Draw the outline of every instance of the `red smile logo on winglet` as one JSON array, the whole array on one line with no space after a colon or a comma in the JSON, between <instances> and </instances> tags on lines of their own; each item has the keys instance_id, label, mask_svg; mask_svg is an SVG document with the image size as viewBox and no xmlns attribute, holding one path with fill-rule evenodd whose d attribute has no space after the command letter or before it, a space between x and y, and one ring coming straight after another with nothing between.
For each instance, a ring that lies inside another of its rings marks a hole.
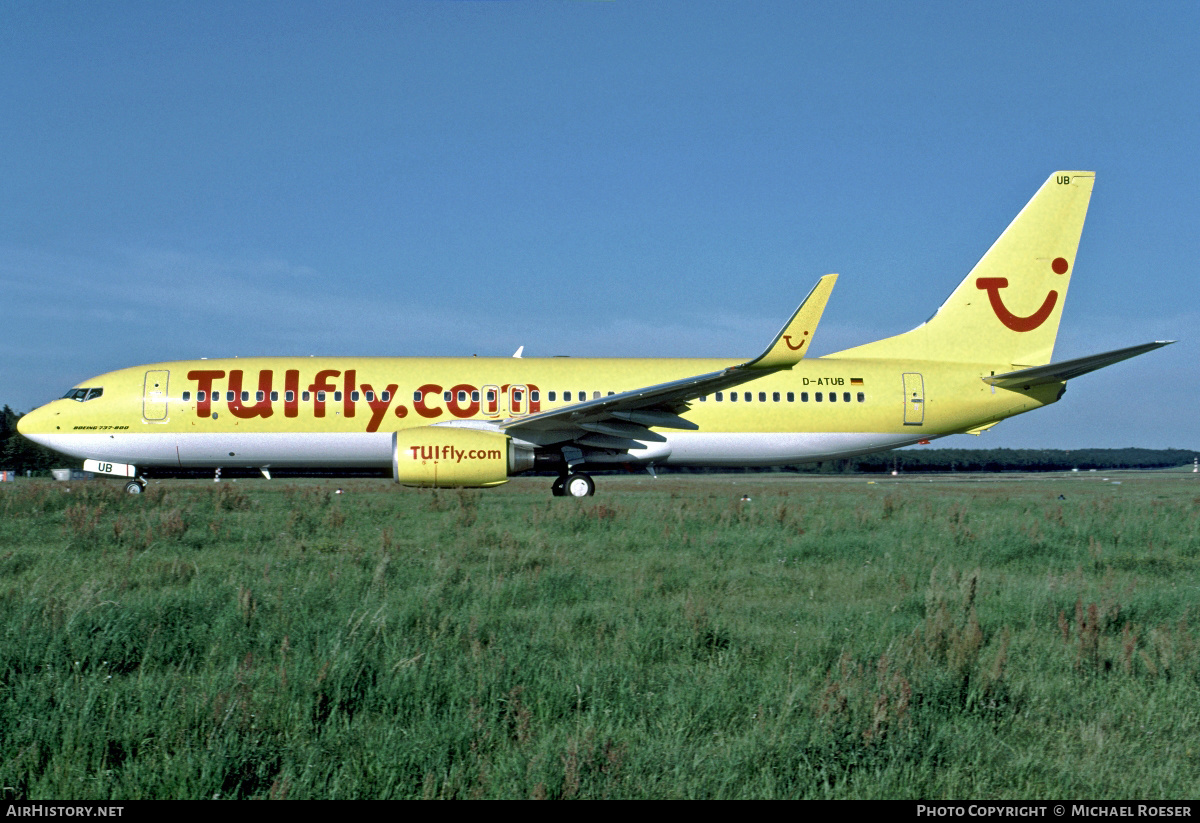
<instances>
[{"instance_id":1,"label":"red smile logo on winglet","mask_svg":"<svg viewBox=\"0 0 1200 823\"><path fill-rule=\"evenodd\" d=\"M1041 306L1031 314L1026 316L1015 315L1006 307L1000 294L1000 290L1008 286L1008 278L978 278L976 284L978 288L987 291L991 306L998 319L1009 329L1019 332L1027 332L1035 329L1044 323L1056 305L1059 292L1050 290ZM1069 267L1065 258L1057 257L1051 264L1052 270L1059 275L1065 273Z\"/></svg>"},{"instance_id":2,"label":"red smile logo on winglet","mask_svg":"<svg viewBox=\"0 0 1200 823\"><path fill-rule=\"evenodd\" d=\"M791 335L785 335L783 339L788 348L794 351L801 349L806 341L802 339L799 344L793 345ZM808 330L803 333L806 337L808 334Z\"/></svg>"}]
</instances>

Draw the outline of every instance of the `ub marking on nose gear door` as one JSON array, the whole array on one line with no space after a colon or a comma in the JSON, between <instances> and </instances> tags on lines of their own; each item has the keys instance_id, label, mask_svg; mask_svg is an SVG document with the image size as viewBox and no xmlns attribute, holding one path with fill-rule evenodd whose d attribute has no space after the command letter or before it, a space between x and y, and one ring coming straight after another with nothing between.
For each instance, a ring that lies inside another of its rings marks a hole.
<instances>
[{"instance_id":1,"label":"ub marking on nose gear door","mask_svg":"<svg viewBox=\"0 0 1200 823\"><path fill-rule=\"evenodd\" d=\"M923 424L924 414L924 400L923 377L918 373L903 373L904 404L904 425L918 426Z\"/></svg>"},{"instance_id":2,"label":"ub marking on nose gear door","mask_svg":"<svg viewBox=\"0 0 1200 823\"><path fill-rule=\"evenodd\" d=\"M144 386L143 409L143 417L146 422L165 422L167 418L167 394L169 371L165 370L146 371Z\"/></svg>"}]
</instances>

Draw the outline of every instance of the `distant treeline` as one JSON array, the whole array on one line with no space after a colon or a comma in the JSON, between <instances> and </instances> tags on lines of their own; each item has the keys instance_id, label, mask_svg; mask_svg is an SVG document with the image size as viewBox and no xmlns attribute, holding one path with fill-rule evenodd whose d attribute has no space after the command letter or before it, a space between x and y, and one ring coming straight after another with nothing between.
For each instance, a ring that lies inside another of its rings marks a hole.
<instances>
[{"instance_id":1,"label":"distant treeline","mask_svg":"<svg viewBox=\"0 0 1200 823\"><path fill-rule=\"evenodd\" d=\"M883 473L895 470L903 472L956 472L1051 471L1121 469L1158 469L1191 465L1200 452L1176 449L1142 449L1138 448L1062 450L1040 449L941 449L919 448L884 452L864 456L791 466L774 467L769 471L808 473ZM80 466L82 462L38 445L19 435L15 426L20 416L5 404L0 421L0 469L24 472L46 473L52 468ZM674 471L697 473L739 471L723 468L719 469L679 469ZM744 471L763 471L757 468Z\"/></svg>"},{"instance_id":2,"label":"distant treeline","mask_svg":"<svg viewBox=\"0 0 1200 823\"><path fill-rule=\"evenodd\" d=\"M802 465L777 467L775 471L806 473L883 473L895 470L902 472L955 472L1048 471L1138 469L1160 469L1192 465L1200 452L1176 449L1146 449L1138 448L1059 450L1049 449L941 449L920 448L891 451Z\"/></svg>"}]
</instances>

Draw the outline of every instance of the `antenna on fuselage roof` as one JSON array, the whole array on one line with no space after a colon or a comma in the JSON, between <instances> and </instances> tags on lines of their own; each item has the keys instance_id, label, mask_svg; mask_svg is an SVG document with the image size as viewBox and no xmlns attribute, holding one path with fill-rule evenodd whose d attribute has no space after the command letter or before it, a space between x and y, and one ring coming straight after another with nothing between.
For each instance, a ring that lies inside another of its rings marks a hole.
<instances>
[{"instance_id":1,"label":"antenna on fuselage roof","mask_svg":"<svg viewBox=\"0 0 1200 823\"><path fill-rule=\"evenodd\" d=\"M517 358L521 358L523 351L524 347L522 344L511 357Z\"/></svg>"}]
</instances>

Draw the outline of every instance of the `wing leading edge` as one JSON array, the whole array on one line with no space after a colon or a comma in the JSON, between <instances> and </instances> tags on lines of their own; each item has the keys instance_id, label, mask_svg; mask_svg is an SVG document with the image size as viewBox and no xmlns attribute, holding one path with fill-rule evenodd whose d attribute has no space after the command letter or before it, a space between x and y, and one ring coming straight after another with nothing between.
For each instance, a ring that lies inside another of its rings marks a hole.
<instances>
[{"instance_id":1,"label":"wing leading edge","mask_svg":"<svg viewBox=\"0 0 1200 823\"><path fill-rule=\"evenodd\" d=\"M792 367L802 359L811 345L811 341L837 278L835 273L821 278L765 351L751 360L718 371L636 389L520 418L509 419L500 424L501 429L518 438L541 445L574 444L590 448L645 449L647 442L662 442L665 438L649 427L695 430L697 426L679 415L687 410L689 401Z\"/></svg>"}]
</instances>

